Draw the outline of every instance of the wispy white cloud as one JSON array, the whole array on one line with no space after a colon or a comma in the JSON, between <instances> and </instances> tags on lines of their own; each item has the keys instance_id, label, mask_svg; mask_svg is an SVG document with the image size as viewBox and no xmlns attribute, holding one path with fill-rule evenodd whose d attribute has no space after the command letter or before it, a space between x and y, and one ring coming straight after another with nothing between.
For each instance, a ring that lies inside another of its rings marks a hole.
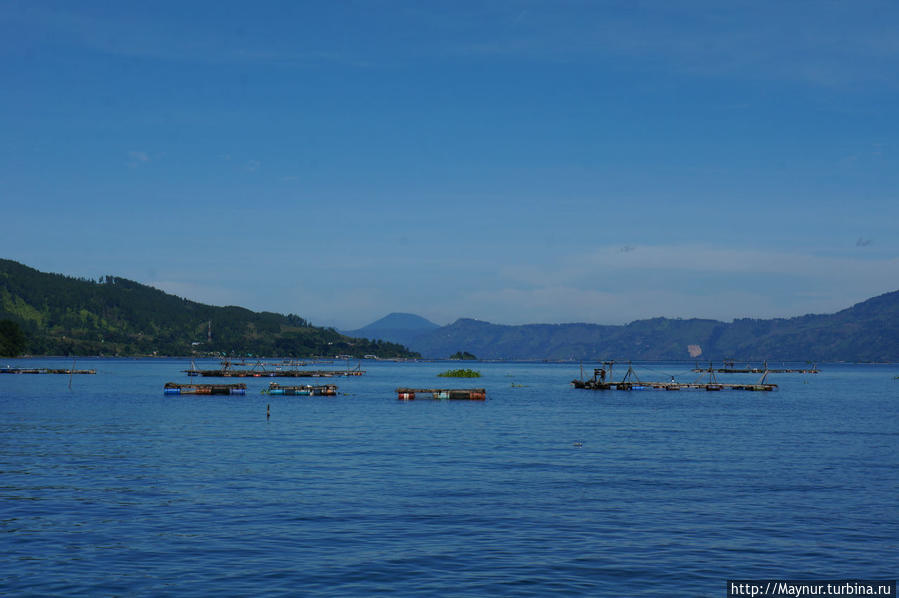
<instances>
[{"instance_id":1,"label":"wispy white cloud","mask_svg":"<svg viewBox=\"0 0 899 598\"><path fill-rule=\"evenodd\" d=\"M197 19L181 20L168 18L162 13L122 10L99 13L74 4L52 9L32 3L19 5L20 10L0 10L0 17L34 31L46 31L45 37L63 43L73 44L110 55L196 64L289 64L297 66L327 64L343 64L363 67L369 65L362 47L350 52L336 44L320 43L316 45L304 44L305 36L297 35L295 29L281 29L281 35L271 33L276 27L269 27L264 35L248 33L246 28L224 29ZM262 10L246 17L258 18ZM282 16L273 10L271 19ZM239 16L234 16L237 21L244 20ZM307 22L300 18L299 25ZM316 36L320 40L329 38Z\"/></svg>"},{"instance_id":2,"label":"wispy white cloud","mask_svg":"<svg viewBox=\"0 0 899 598\"><path fill-rule=\"evenodd\" d=\"M899 259L826 256L796 252L738 249L696 245L634 246L628 252L611 245L578 255L559 256L540 264L500 268L487 278L480 273L476 281L449 275L442 264L425 269L435 275L423 275L414 256L395 266L405 273L392 277L388 286L368 269L379 267L379 256L367 258L355 273L324 285L308 285L306 278L323 279L332 267L347 266L342 260L305 263L294 274L296 282L282 281L275 303L259 304L260 297L220 286L213 281L187 281L184 276L151 283L158 288L199 301L220 305L235 304L257 309L299 313L313 322L331 324L347 329L360 327L393 311L415 312L441 324L465 316L503 324L589 322L601 324L620 324L651 317L711 318L725 321L745 317L763 318L790 317L811 313L834 313L864 299L899 288Z\"/></svg>"},{"instance_id":3,"label":"wispy white cloud","mask_svg":"<svg viewBox=\"0 0 899 598\"><path fill-rule=\"evenodd\" d=\"M791 252L738 249L693 245L637 246L626 252L617 247L600 248L580 256L569 256L547 264L507 267L502 270L498 288L472 296L489 311L503 313L495 307L506 303L505 313L523 312L534 316L544 312L556 322L565 313L569 318L582 314L581 319L603 323L614 313L616 322L655 316L682 317L709 317L728 320L737 317L787 317L809 313L825 313L839 310L861 300L899 288L899 258L866 259Z\"/></svg>"},{"instance_id":4,"label":"wispy white cloud","mask_svg":"<svg viewBox=\"0 0 899 598\"><path fill-rule=\"evenodd\" d=\"M151 161L151 159L148 153L144 151L132 150L128 152L128 166L132 168L145 164Z\"/></svg>"},{"instance_id":5,"label":"wispy white cloud","mask_svg":"<svg viewBox=\"0 0 899 598\"><path fill-rule=\"evenodd\" d=\"M622 324L636 320L655 317L686 318L694 317L730 320L735 312L750 317L776 317L784 315L772 299L761 293L728 291L697 295L679 291L658 289L635 292L628 289L605 291L567 286L548 286L531 289L506 289L478 291L465 296L459 302L468 315L495 322L512 324L584 322L602 324Z\"/></svg>"},{"instance_id":6,"label":"wispy white cloud","mask_svg":"<svg viewBox=\"0 0 899 598\"><path fill-rule=\"evenodd\" d=\"M899 259L862 260L856 258L823 256L807 253L726 248L700 245L671 245L661 246L641 245L631 246L625 251L618 247L598 248L578 256L565 256L559 263L543 268L532 266L507 268L504 272L509 278L532 283L549 279L562 282L577 280L608 272L642 270L657 270L687 272L716 272L738 274L774 274L832 276L839 271L850 277L863 277L899 272Z\"/></svg>"},{"instance_id":7,"label":"wispy white cloud","mask_svg":"<svg viewBox=\"0 0 899 598\"><path fill-rule=\"evenodd\" d=\"M254 25L224 31L204 22L172 20L158 14L111 11L99 15L69 4L64 10L25 4L24 10L7 10L4 17L32 30L45 29L48 38L74 43L107 54L180 62L227 64L283 64L300 65L339 64L363 67L417 59L440 60L448 56L503 57L545 61L589 60L610 63L623 60L637 60L669 71L721 77L799 81L815 86L843 86L860 82L895 86L894 74L899 68L899 12L894 3L882 0L863 3L720 2L712 0L690 0L674 3L627 1L588 2L554 0L530 2L457 3L450 8L429 3L383 10L376 6L356 5L352 11L320 5L314 10L297 10L293 29L270 25L278 14L265 15L263 9L247 15ZM358 32L350 37L321 34L329 28L350 25ZM260 23L267 23L266 34L261 33ZM403 30L402 37L388 33Z\"/></svg>"},{"instance_id":8,"label":"wispy white cloud","mask_svg":"<svg viewBox=\"0 0 899 598\"><path fill-rule=\"evenodd\" d=\"M895 86L891 75L899 65L899 12L891 2L872 2L863 6L845 3L719 2L706 0L671 3L643 2L537 2L529 5L527 18L522 18L517 3L495 5L481 14L469 15L468 29L476 39L457 40L456 51L463 54L507 56L523 55L559 60L588 57L607 59L635 59L665 66L670 70L701 75L799 81L816 86L838 86L863 81ZM475 20L490 19L494 27L486 28Z\"/></svg>"}]
</instances>

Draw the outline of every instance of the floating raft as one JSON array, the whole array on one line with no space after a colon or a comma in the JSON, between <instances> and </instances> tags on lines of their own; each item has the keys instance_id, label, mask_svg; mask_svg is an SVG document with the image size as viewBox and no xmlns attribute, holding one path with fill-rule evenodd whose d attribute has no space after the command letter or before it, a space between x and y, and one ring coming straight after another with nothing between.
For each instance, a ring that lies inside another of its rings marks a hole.
<instances>
[{"instance_id":1,"label":"floating raft","mask_svg":"<svg viewBox=\"0 0 899 598\"><path fill-rule=\"evenodd\" d=\"M245 360L235 361L227 359L221 359L219 368L215 369L203 370L198 369L192 360L190 369L182 370L189 376L226 377L261 377L282 375L274 372L280 372L282 367L287 366L285 375L292 376L298 367L330 362L315 361L311 362L285 359L279 362L268 362L261 360L251 363ZM253 366L243 370L235 370L232 366ZM356 367L356 371L361 370L361 365ZM268 371L267 367L275 369Z\"/></svg>"},{"instance_id":2,"label":"floating raft","mask_svg":"<svg viewBox=\"0 0 899 598\"><path fill-rule=\"evenodd\" d=\"M213 395L242 395L246 394L246 385L242 383L234 384L181 384L169 382L165 384L164 390L164 394L190 394Z\"/></svg>"},{"instance_id":3,"label":"floating raft","mask_svg":"<svg viewBox=\"0 0 899 598\"><path fill-rule=\"evenodd\" d=\"M778 385L769 383L755 384L737 384L712 382L708 383L648 382L635 381L603 382L591 380L573 380L572 384L577 388L592 390L623 390L627 391L638 390L665 390L669 391L690 390L722 391L731 390L758 391L774 391Z\"/></svg>"},{"instance_id":4,"label":"floating raft","mask_svg":"<svg viewBox=\"0 0 899 598\"><path fill-rule=\"evenodd\" d=\"M311 385L297 386L282 386L275 382L269 384L269 388L262 391L264 394L277 395L306 396L333 396L337 395L337 385L323 385L315 386Z\"/></svg>"},{"instance_id":5,"label":"floating raft","mask_svg":"<svg viewBox=\"0 0 899 598\"><path fill-rule=\"evenodd\" d=\"M96 370L61 369L43 368L10 368L0 368L0 374L84 374L96 374Z\"/></svg>"},{"instance_id":6,"label":"floating raft","mask_svg":"<svg viewBox=\"0 0 899 598\"><path fill-rule=\"evenodd\" d=\"M767 362L764 362L762 367L751 367L748 365L744 368L738 368L734 367L734 363L726 361L724 367L718 368L713 368L711 361L707 368L696 367L691 371L699 373L752 373L756 374L783 373L816 374L820 372L814 364L811 368L802 368L792 369L788 368L774 369L768 367Z\"/></svg>"},{"instance_id":7,"label":"floating raft","mask_svg":"<svg viewBox=\"0 0 899 598\"><path fill-rule=\"evenodd\" d=\"M219 369L217 370L184 370L190 376L215 377L290 377L296 378L303 377L326 377L359 376L364 375L366 371L356 370L244 370Z\"/></svg>"},{"instance_id":8,"label":"floating raft","mask_svg":"<svg viewBox=\"0 0 899 598\"><path fill-rule=\"evenodd\" d=\"M486 390L482 388L468 389L428 389L406 388L397 388L398 400L415 400L416 394L423 395L431 395L428 397L420 397L425 398L455 400L486 400Z\"/></svg>"},{"instance_id":9,"label":"floating raft","mask_svg":"<svg viewBox=\"0 0 899 598\"><path fill-rule=\"evenodd\" d=\"M691 390L720 391L774 391L778 385L764 382L768 372L767 371L757 383L720 383L714 377L714 372L710 372L710 380L706 382L695 381L691 383L682 383L672 380L668 382L644 382L639 379L631 366L629 366L627 372L622 380L617 382L608 380L611 376L613 362L605 362L603 368L596 368L592 379L582 380L572 380L574 388L592 390L621 390L626 391L649 390L664 390L668 391Z\"/></svg>"}]
</instances>

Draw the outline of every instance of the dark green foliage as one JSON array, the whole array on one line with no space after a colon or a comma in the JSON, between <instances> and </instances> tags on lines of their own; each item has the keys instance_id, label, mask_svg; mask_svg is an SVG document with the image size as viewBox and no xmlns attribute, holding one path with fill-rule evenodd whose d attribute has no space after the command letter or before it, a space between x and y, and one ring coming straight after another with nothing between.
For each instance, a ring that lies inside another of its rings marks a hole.
<instances>
[{"instance_id":1,"label":"dark green foliage","mask_svg":"<svg viewBox=\"0 0 899 598\"><path fill-rule=\"evenodd\" d=\"M450 356L450 359L455 360L476 360L477 358L476 356L466 351L462 352L457 352Z\"/></svg>"},{"instance_id":2,"label":"dark green foliage","mask_svg":"<svg viewBox=\"0 0 899 598\"><path fill-rule=\"evenodd\" d=\"M480 372L474 370L468 369L456 369L454 370L449 370L438 374L438 377L446 377L469 378L474 378L481 377Z\"/></svg>"},{"instance_id":3,"label":"dark green foliage","mask_svg":"<svg viewBox=\"0 0 899 598\"><path fill-rule=\"evenodd\" d=\"M15 321L8 320L0 320L0 356L9 357L16 357L24 352L26 345L26 338L21 328Z\"/></svg>"},{"instance_id":4,"label":"dark green foliage","mask_svg":"<svg viewBox=\"0 0 899 598\"><path fill-rule=\"evenodd\" d=\"M0 260L0 318L8 318L20 323L27 337L26 350L34 355L174 355L209 354L297 357L374 354L383 357L415 357L402 345L346 337L333 330L311 326L309 322L295 314L285 315L268 312L255 312L236 306L218 307L193 302L123 278L108 276L96 282L41 272L9 260Z\"/></svg>"}]
</instances>

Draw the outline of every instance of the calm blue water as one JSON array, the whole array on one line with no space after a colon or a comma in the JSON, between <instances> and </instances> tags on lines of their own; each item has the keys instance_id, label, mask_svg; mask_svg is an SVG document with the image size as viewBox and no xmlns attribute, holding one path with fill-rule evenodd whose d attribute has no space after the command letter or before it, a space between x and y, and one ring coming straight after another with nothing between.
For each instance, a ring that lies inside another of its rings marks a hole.
<instances>
[{"instance_id":1,"label":"calm blue water","mask_svg":"<svg viewBox=\"0 0 899 598\"><path fill-rule=\"evenodd\" d=\"M76 367L98 369L96 376L68 376L0 374L0 595L231 596L274 595L523 596L724 596L727 578L895 578L899 538L899 374L899 366L824 365L819 375L777 375L778 392L593 392L570 388L577 365L478 363L481 380L445 380L435 374L455 365L444 363L363 363L368 375L338 380L339 397L278 397L259 394L271 379L249 379L246 397L165 397L161 389L166 381L187 382L185 360L82 360ZM396 386L486 386L487 402L396 401ZM638 370L643 378L693 380L688 364L661 364ZM3 364L70 368L71 360L5 360Z\"/></svg>"}]
</instances>

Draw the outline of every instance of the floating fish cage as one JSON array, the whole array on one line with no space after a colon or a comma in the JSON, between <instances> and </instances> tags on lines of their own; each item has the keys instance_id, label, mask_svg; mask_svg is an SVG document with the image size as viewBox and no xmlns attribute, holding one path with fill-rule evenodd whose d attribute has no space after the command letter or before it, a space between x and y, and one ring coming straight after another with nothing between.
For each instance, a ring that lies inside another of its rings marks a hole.
<instances>
[{"instance_id":1,"label":"floating fish cage","mask_svg":"<svg viewBox=\"0 0 899 598\"><path fill-rule=\"evenodd\" d=\"M19 368L5 367L0 369L0 374L70 374L96 374L96 370L92 369L68 369L46 368Z\"/></svg>"},{"instance_id":2,"label":"floating fish cage","mask_svg":"<svg viewBox=\"0 0 899 598\"><path fill-rule=\"evenodd\" d=\"M285 377L294 378L360 376L365 374L364 370L281 370L277 369L273 370L236 370L228 369L202 370L190 369L183 371L189 376L214 377L231 378L236 377L240 378L245 377Z\"/></svg>"},{"instance_id":3,"label":"floating fish cage","mask_svg":"<svg viewBox=\"0 0 899 598\"><path fill-rule=\"evenodd\" d=\"M733 362L725 362L725 366L716 368L710 362L708 368L702 368L697 364L692 371L698 373L716 373L735 374L739 373L768 374L796 373L801 374L816 374L820 372L816 365L806 368L788 368L784 366L783 368L769 368L766 360L761 367L752 366L747 363L745 367L739 368L735 367Z\"/></svg>"},{"instance_id":4,"label":"floating fish cage","mask_svg":"<svg viewBox=\"0 0 899 598\"><path fill-rule=\"evenodd\" d=\"M659 382L610 382L598 383L591 380L573 380L572 383L575 388L594 390L620 390L625 391L658 390L672 391L685 390L726 391L755 391L770 392L777 388L777 384L736 384L714 383L681 383Z\"/></svg>"},{"instance_id":5,"label":"floating fish cage","mask_svg":"<svg viewBox=\"0 0 899 598\"><path fill-rule=\"evenodd\" d=\"M249 365L245 360L235 361L228 359L223 359L217 369L198 369L194 361L191 361L190 369L182 370L189 376L214 377L230 378L257 377L325 377L358 376L364 375L365 371L361 370L361 362L354 368L350 368L348 362L346 370L318 370L296 369L298 367L322 362L302 362L294 360L284 360L279 363L273 363L262 360L257 361L251 368L235 369L234 365Z\"/></svg>"},{"instance_id":6,"label":"floating fish cage","mask_svg":"<svg viewBox=\"0 0 899 598\"><path fill-rule=\"evenodd\" d=\"M718 382L713 371L709 371L710 377L709 382L702 382L698 379L693 382L682 383L674 381L673 376L671 381L640 381L630 364L624 378L620 381L612 381L611 377L613 362L604 362L603 367L594 369L593 379L572 379L572 384L575 388L591 390L619 390L624 391L657 390L673 391L686 390L703 390L712 392L721 391L755 391L768 392L776 390L778 385L766 382L767 370L757 383L724 383Z\"/></svg>"},{"instance_id":7,"label":"floating fish cage","mask_svg":"<svg viewBox=\"0 0 899 598\"><path fill-rule=\"evenodd\" d=\"M468 389L427 389L405 388L396 389L399 400L414 400L417 395L422 398L441 400L486 400L486 390L482 388Z\"/></svg>"},{"instance_id":8,"label":"floating fish cage","mask_svg":"<svg viewBox=\"0 0 899 598\"><path fill-rule=\"evenodd\" d=\"M277 395L302 396L336 396L338 387L335 385L324 385L282 386L277 383L270 383L269 388L262 391L264 394Z\"/></svg>"},{"instance_id":9,"label":"floating fish cage","mask_svg":"<svg viewBox=\"0 0 899 598\"><path fill-rule=\"evenodd\" d=\"M176 394L180 395L185 394L210 395L246 395L246 385L241 383L237 384L181 384L169 382L165 384L164 390L164 394Z\"/></svg>"}]
</instances>

